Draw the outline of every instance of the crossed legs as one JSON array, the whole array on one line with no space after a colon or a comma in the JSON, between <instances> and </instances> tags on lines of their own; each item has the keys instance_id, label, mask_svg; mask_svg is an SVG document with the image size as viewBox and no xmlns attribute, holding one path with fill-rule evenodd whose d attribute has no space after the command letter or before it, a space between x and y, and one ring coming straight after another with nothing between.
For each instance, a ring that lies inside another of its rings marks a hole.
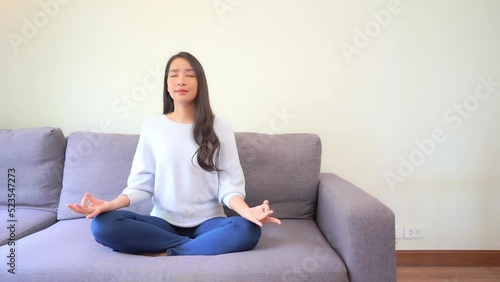
<instances>
[{"instance_id":1,"label":"crossed legs","mask_svg":"<svg viewBox=\"0 0 500 282\"><path fill-rule=\"evenodd\" d=\"M261 234L260 227L249 221L239 216L225 218L219 217L210 219L195 227L189 228L177 227L158 217L143 215L128 211L119 210L101 214L95 217L92 223L91 229L96 241L119 252L135 254L154 253L166 253L170 255L212 255L251 250L256 246Z\"/></svg>"}]
</instances>

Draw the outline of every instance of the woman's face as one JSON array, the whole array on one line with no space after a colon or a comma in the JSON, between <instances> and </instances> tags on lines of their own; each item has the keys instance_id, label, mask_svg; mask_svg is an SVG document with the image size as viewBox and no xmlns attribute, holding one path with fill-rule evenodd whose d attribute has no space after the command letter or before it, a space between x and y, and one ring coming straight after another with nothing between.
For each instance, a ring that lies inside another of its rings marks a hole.
<instances>
[{"instance_id":1,"label":"woman's face","mask_svg":"<svg viewBox=\"0 0 500 282\"><path fill-rule=\"evenodd\" d=\"M177 58L172 61L170 66L167 80L168 88L167 90L176 104L185 104L185 105L193 103L196 96L197 95L198 83L195 73L188 61L182 58Z\"/></svg>"}]
</instances>

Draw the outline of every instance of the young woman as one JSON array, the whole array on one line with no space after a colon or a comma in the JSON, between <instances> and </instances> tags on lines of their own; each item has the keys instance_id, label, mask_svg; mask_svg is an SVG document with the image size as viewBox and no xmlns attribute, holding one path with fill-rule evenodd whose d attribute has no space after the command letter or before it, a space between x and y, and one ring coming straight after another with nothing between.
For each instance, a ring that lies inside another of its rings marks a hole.
<instances>
[{"instance_id":1,"label":"young woman","mask_svg":"<svg viewBox=\"0 0 500 282\"><path fill-rule=\"evenodd\" d=\"M189 53L182 52L171 57L166 66L163 101L164 114L146 121L143 127L135 154L127 185L122 194L112 201L104 201L85 194L80 204L67 204L72 210L93 219L91 229L96 241L119 252L135 254L162 255L212 255L250 250L256 246L261 234L260 228L265 223L281 223L279 219L271 217L273 213L267 200L258 206L250 208L244 200L245 194L245 182L231 125L213 115L209 101L209 94L205 73L199 61ZM154 205L151 215L143 215L118 209L152 198ZM225 217L222 205L226 205L241 216Z\"/></svg>"}]
</instances>

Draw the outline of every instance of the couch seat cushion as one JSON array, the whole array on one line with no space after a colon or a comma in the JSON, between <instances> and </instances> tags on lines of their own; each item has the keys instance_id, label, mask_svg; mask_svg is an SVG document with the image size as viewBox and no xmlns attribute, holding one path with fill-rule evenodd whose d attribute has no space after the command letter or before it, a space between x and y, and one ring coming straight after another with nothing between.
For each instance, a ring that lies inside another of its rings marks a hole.
<instances>
[{"instance_id":1,"label":"couch seat cushion","mask_svg":"<svg viewBox=\"0 0 500 282\"><path fill-rule=\"evenodd\" d=\"M346 268L341 259L329 245L313 220L284 220L281 226L268 224L264 226L262 236L256 248L248 252L209 256L150 257L118 253L95 242L90 231L91 220L81 219L61 221L44 230L18 241L17 258L17 271L14 277L20 281L142 281L348 281ZM7 250L4 245L0 250L0 254L5 254ZM6 271L1 271L0 280L5 275Z\"/></svg>"},{"instance_id":2,"label":"couch seat cushion","mask_svg":"<svg viewBox=\"0 0 500 282\"><path fill-rule=\"evenodd\" d=\"M24 237L48 227L55 223L57 221L55 212L49 211L32 209L22 208L16 208L16 214L17 222L8 222L6 221L12 218L8 218L8 213L6 209L0 209L0 222L6 225L0 229L0 246L8 243L11 233L8 228L11 224L15 224L15 239L16 241Z\"/></svg>"}]
</instances>

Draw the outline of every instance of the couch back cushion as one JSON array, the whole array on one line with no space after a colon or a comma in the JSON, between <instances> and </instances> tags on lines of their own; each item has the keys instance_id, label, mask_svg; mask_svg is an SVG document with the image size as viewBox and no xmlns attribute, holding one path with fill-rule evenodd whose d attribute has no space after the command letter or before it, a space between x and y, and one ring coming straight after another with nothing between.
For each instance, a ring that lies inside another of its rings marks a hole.
<instances>
[{"instance_id":1,"label":"couch back cushion","mask_svg":"<svg viewBox=\"0 0 500 282\"><path fill-rule=\"evenodd\" d=\"M263 200L268 199L275 211L275 215L281 218L313 218L315 210L321 154L321 144L318 136L310 134L294 134L268 135L252 133L236 133L236 139L241 162L245 176L247 197L246 201L252 206L261 204ZM58 219L70 219L84 216L75 213L66 207L67 203L80 202L85 192L89 192L95 197L107 200L113 199L120 194L126 186L139 135L109 134L85 132L76 132L69 135L64 172L63 187L58 214ZM140 213L149 214L152 208L152 201L146 201L138 205L126 208ZM234 213L226 209L226 213L233 215Z\"/></svg>"},{"instance_id":2,"label":"couch back cushion","mask_svg":"<svg viewBox=\"0 0 500 282\"><path fill-rule=\"evenodd\" d=\"M321 144L319 136L314 134L282 134L272 135L252 133L236 133L236 138L240 160L245 175L247 196L245 201L251 206L260 205L265 198L270 201L271 207L275 212L275 216L279 218L313 218L315 214L317 195L318 180L321 163Z\"/></svg>"},{"instance_id":3,"label":"couch back cushion","mask_svg":"<svg viewBox=\"0 0 500 282\"><path fill-rule=\"evenodd\" d=\"M8 199L13 199L14 197L7 197L9 188L13 189L10 194L15 194L15 201L16 208L28 207L43 210L55 212L57 207L59 198L61 191L64 159L65 155L66 141L61 129L49 127L36 127L38 128L16 129L12 130L0 129L0 174L1 172L0 190L2 195L0 198L0 208L8 207Z\"/></svg>"},{"instance_id":4,"label":"couch back cushion","mask_svg":"<svg viewBox=\"0 0 500 282\"><path fill-rule=\"evenodd\" d=\"M65 206L68 204L79 203L86 192L97 198L105 200L111 200L119 196L126 186L137 144L140 135L99 133L91 132L74 132L69 136L64 169L63 187L57 216L59 220L71 219L85 217L74 212ZM153 206L151 201L144 202L125 209L144 214L149 214Z\"/></svg>"}]
</instances>

